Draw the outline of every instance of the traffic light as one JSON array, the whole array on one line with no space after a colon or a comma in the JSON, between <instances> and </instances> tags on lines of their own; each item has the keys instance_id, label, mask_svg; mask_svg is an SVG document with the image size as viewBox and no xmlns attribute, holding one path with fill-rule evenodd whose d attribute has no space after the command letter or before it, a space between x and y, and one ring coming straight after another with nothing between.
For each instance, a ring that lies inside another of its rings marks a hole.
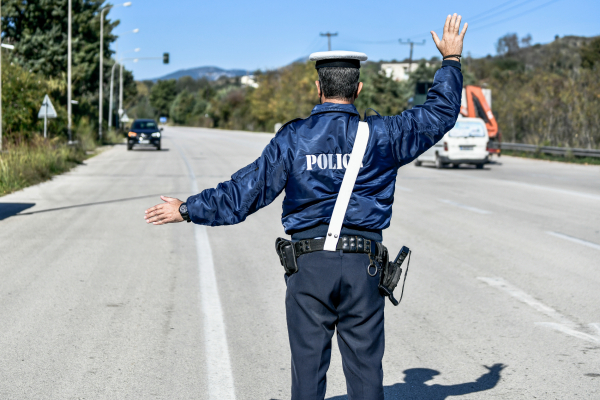
<instances>
[{"instance_id":1,"label":"traffic light","mask_svg":"<svg viewBox=\"0 0 600 400\"><path fill-rule=\"evenodd\" d=\"M169 54L170 53L167 52L163 53L163 64L169 64Z\"/></svg>"}]
</instances>

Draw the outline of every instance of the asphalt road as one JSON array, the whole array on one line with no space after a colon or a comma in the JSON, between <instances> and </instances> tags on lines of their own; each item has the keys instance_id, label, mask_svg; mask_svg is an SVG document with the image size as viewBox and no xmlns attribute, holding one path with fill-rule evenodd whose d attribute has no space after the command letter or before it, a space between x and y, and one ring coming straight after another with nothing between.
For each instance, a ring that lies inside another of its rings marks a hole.
<instances>
[{"instance_id":1,"label":"asphalt road","mask_svg":"<svg viewBox=\"0 0 600 400\"><path fill-rule=\"evenodd\" d=\"M281 198L237 226L206 228L185 223L163 226L145 225L143 210L159 202L160 193L186 199L194 190L212 187L255 159L273 135L186 128L166 128L162 151L137 149L127 152L125 145L115 146L54 180L0 198L0 399L289 399L290 361L284 311L285 283L273 244L276 237L285 235L280 222ZM600 168L503 157L483 170L468 168L439 170L409 165L399 171L392 226L384 232L384 242L394 253L404 244L413 250L404 299L399 308L386 303L386 352L384 363L386 399L534 399L600 399ZM344 400L345 384L338 351L334 349L328 382L328 399ZM506 368L486 368L501 363Z\"/></svg>"}]
</instances>

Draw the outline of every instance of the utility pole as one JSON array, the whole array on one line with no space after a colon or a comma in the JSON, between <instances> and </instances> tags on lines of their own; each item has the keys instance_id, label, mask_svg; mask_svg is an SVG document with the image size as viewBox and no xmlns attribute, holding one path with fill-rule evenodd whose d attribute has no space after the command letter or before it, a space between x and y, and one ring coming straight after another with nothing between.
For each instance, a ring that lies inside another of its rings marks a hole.
<instances>
[{"instance_id":1,"label":"utility pole","mask_svg":"<svg viewBox=\"0 0 600 400\"><path fill-rule=\"evenodd\" d=\"M319 35L323 37L327 36L328 38L328 51L331 51L331 38L332 36L336 36L338 35L337 31L336 33L332 33L328 32L326 33L322 33Z\"/></svg>"},{"instance_id":2,"label":"utility pole","mask_svg":"<svg viewBox=\"0 0 600 400\"><path fill-rule=\"evenodd\" d=\"M409 75L412 71L413 49L414 45L424 45L425 43L425 39L421 42L414 42L409 39L405 41L401 39L399 39L399 43L402 45L410 45L409 70L408 68Z\"/></svg>"},{"instance_id":3,"label":"utility pole","mask_svg":"<svg viewBox=\"0 0 600 400\"><path fill-rule=\"evenodd\" d=\"M72 75L71 65L72 63L72 0L68 0L68 74L67 72L68 78L67 98L68 106L68 123L67 128L68 132L69 142L70 144L72 141L72 89L71 83Z\"/></svg>"}]
</instances>

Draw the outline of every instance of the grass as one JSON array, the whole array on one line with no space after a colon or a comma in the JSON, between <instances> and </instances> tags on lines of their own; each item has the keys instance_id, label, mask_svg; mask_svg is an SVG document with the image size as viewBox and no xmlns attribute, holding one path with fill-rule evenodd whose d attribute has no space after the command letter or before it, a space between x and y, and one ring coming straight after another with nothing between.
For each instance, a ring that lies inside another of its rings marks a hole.
<instances>
[{"instance_id":1,"label":"grass","mask_svg":"<svg viewBox=\"0 0 600 400\"><path fill-rule=\"evenodd\" d=\"M80 164L88 157L85 150L80 147L71 147L57 139L51 140L45 140L41 138L27 144L15 145L9 145L0 155L0 196L2 196L49 179L55 175L63 173Z\"/></svg>"},{"instance_id":2,"label":"grass","mask_svg":"<svg viewBox=\"0 0 600 400\"><path fill-rule=\"evenodd\" d=\"M32 141L16 144L7 144L4 151L0 153L0 196L5 195L48 180L53 176L63 173L80 164L87 158L91 157L98 145L96 138L97 133L87 118L81 118L74 130L74 138L78 143L73 146L68 146L63 139L57 138L46 140L37 135ZM123 136L114 130L110 132L106 129L103 139L103 144L113 144L123 142Z\"/></svg>"},{"instance_id":3,"label":"grass","mask_svg":"<svg viewBox=\"0 0 600 400\"><path fill-rule=\"evenodd\" d=\"M511 150L502 150L502 155L518 157L551 161L589 165L600 165L600 158L590 157L564 156L552 155L546 154L539 152L527 152Z\"/></svg>"}]
</instances>

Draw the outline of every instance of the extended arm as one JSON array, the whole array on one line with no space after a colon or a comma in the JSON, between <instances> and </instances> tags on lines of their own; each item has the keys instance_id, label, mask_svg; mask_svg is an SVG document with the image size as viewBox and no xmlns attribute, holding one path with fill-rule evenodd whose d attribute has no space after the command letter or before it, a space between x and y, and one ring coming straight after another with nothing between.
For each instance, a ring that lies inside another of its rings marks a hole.
<instances>
[{"instance_id":1,"label":"extended arm","mask_svg":"<svg viewBox=\"0 0 600 400\"><path fill-rule=\"evenodd\" d=\"M406 111L397 116L385 117L383 118L390 133L395 156L400 164L404 165L409 163L436 143L453 127L459 114L460 108L462 85L462 76L458 57L451 57L443 62L442 67L435 75L433 85L428 93L426 102L422 105ZM432 31L432 36L442 56L461 55L464 37L467 29L467 24L464 25L463 31L459 33L461 18L455 14L447 17L442 40Z\"/></svg>"},{"instance_id":2,"label":"extended arm","mask_svg":"<svg viewBox=\"0 0 600 400\"><path fill-rule=\"evenodd\" d=\"M284 156L275 137L264 150L262 154L257 160L233 174L231 180L220 183L216 188L207 189L196 195L189 197L187 201L188 212L192 222L199 224L212 226L236 224L245 220L247 216L268 205L278 196L285 187L287 180L287 170ZM146 222L158 225L174 222L179 222L183 220L179 214L178 208L182 201L164 197L165 203L146 210Z\"/></svg>"}]
</instances>

